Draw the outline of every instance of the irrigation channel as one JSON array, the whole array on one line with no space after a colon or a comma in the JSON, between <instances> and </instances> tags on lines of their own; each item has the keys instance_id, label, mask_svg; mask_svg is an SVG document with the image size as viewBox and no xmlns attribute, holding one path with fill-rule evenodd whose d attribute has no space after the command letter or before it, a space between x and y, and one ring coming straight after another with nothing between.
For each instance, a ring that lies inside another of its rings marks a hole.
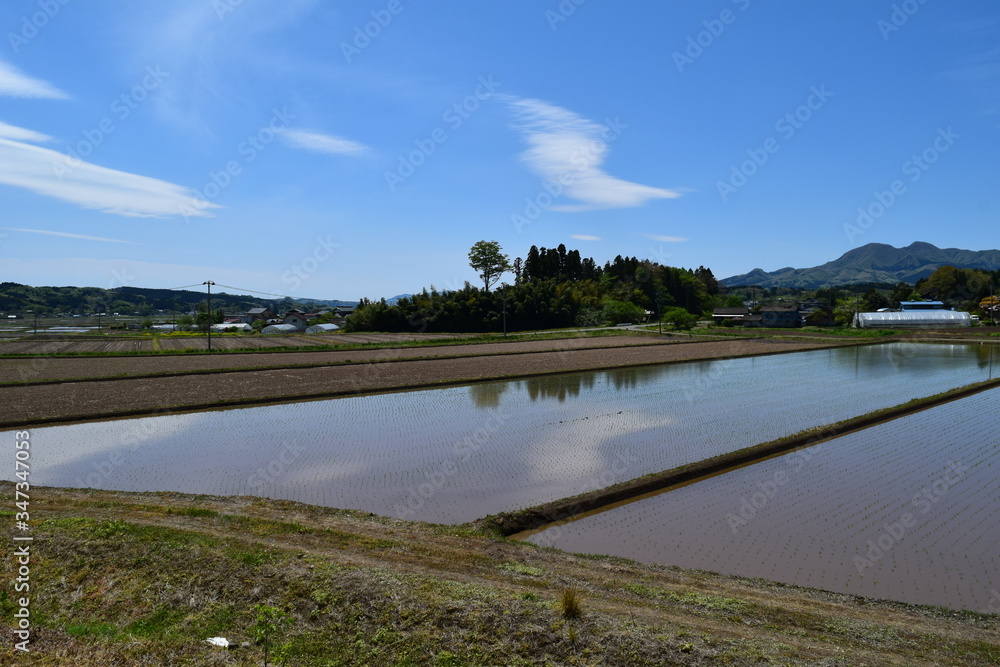
<instances>
[{"instance_id":1,"label":"irrigation channel","mask_svg":"<svg viewBox=\"0 0 1000 667\"><path fill-rule=\"evenodd\" d=\"M673 468L995 377L988 345L891 343L778 355L571 374L425 390L31 429L33 485L223 495L254 495L371 512L408 519L455 524L552 501ZM967 607L987 603L997 579L998 438L995 415L999 393L990 391L900 420L796 454L792 465L779 458L539 533L530 539L573 551L616 553L642 559L902 599L906 590L919 602ZM914 497L925 487L940 491L948 474L961 477L919 508ZM895 526L906 510L916 517L899 531ZM3 438L0 448L13 457L13 438ZM855 554L869 563L857 567ZM889 573L905 578L893 584Z\"/></svg>"}]
</instances>

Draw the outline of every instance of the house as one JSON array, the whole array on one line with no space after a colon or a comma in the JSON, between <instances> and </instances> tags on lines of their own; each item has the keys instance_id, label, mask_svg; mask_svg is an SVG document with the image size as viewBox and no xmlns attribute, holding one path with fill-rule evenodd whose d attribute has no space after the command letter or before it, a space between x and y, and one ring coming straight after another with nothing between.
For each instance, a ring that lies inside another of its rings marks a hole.
<instances>
[{"instance_id":1,"label":"house","mask_svg":"<svg viewBox=\"0 0 1000 667\"><path fill-rule=\"evenodd\" d=\"M798 308L802 325L813 326L834 326L836 323L833 310L829 306L826 301L814 298L799 302Z\"/></svg>"},{"instance_id":2,"label":"house","mask_svg":"<svg viewBox=\"0 0 1000 667\"><path fill-rule=\"evenodd\" d=\"M747 307L743 306L741 307L722 307L714 309L713 314L713 322L718 325L723 325L728 321L731 323L742 323L744 318L751 313Z\"/></svg>"},{"instance_id":3,"label":"house","mask_svg":"<svg viewBox=\"0 0 1000 667\"><path fill-rule=\"evenodd\" d=\"M307 327L308 318L305 314L297 310L293 309L288 311L282 319L282 324L286 325L290 325L303 332Z\"/></svg>"},{"instance_id":4,"label":"house","mask_svg":"<svg viewBox=\"0 0 1000 667\"><path fill-rule=\"evenodd\" d=\"M901 301L900 306L901 310L905 312L910 311L945 310L945 304L940 301Z\"/></svg>"},{"instance_id":5,"label":"house","mask_svg":"<svg viewBox=\"0 0 1000 667\"><path fill-rule=\"evenodd\" d=\"M350 306L338 306L332 309L337 316L345 318L355 312L355 308Z\"/></svg>"},{"instance_id":6,"label":"house","mask_svg":"<svg viewBox=\"0 0 1000 667\"><path fill-rule=\"evenodd\" d=\"M762 325L766 327L779 328L798 328L801 324L801 318L798 304L783 305L778 305L764 306L760 312Z\"/></svg>"},{"instance_id":7,"label":"house","mask_svg":"<svg viewBox=\"0 0 1000 667\"><path fill-rule=\"evenodd\" d=\"M262 320L266 321L276 318L275 314L268 308L255 308L248 311L247 314L252 320Z\"/></svg>"}]
</instances>

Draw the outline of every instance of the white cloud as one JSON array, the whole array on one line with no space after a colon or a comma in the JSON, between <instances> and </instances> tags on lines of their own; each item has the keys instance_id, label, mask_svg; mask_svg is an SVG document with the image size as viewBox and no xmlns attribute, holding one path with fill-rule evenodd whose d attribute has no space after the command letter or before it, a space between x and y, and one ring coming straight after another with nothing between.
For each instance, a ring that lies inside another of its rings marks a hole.
<instances>
[{"instance_id":1,"label":"white cloud","mask_svg":"<svg viewBox=\"0 0 1000 667\"><path fill-rule=\"evenodd\" d=\"M0 96L24 98L69 99L68 95L43 80L33 78L21 73L18 69L4 61L0 61Z\"/></svg>"},{"instance_id":2,"label":"white cloud","mask_svg":"<svg viewBox=\"0 0 1000 667\"><path fill-rule=\"evenodd\" d=\"M23 128L17 127L0 121L0 138L5 138L20 141L26 141L39 143L51 141L53 138L47 135Z\"/></svg>"},{"instance_id":3,"label":"white cloud","mask_svg":"<svg viewBox=\"0 0 1000 667\"><path fill-rule=\"evenodd\" d=\"M45 230L14 228L2 228L8 231L23 233L30 233L85 240L126 244L136 244L135 242L108 238L91 236L65 232L61 232Z\"/></svg>"},{"instance_id":4,"label":"white cloud","mask_svg":"<svg viewBox=\"0 0 1000 667\"><path fill-rule=\"evenodd\" d=\"M290 145L307 150L334 155L356 155L368 151L369 147L361 143L335 136L318 133L287 129L280 134Z\"/></svg>"},{"instance_id":5,"label":"white cloud","mask_svg":"<svg viewBox=\"0 0 1000 667\"><path fill-rule=\"evenodd\" d=\"M587 241L601 241L604 240L600 237L592 235L574 234L570 237L576 240Z\"/></svg>"},{"instance_id":6,"label":"white cloud","mask_svg":"<svg viewBox=\"0 0 1000 667\"><path fill-rule=\"evenodd\" d=\"M598 124L572 112L536 99L509 98L508 102L517 117L517 127L522 133L530 148L520 155L522 161L547 181L562 183L564 195L576 200L581 204L553 206L552 211L580 211L641 206L651 199L680 197L680 192L630 182L611 176L600 168L609 150L609 143L617 138L622 129Z\"/></svg>"},{"instance_id":7,"label":"white cloud","mask_svg":"<svg viewBox=\"0 0 1000 667\"><path fill-rule=\"evenodd\" d=\"M165 181L102 167L78 160L56 151L6 139L0 137L0 183L22 188L87 208L127 216L143 217L210 216L208 210L220 206L196 199L195 191Z\"/></svg>"},{"instance_id":8,"label":"white cloud","mask_svg":"<svg viewBox=\"0 0 1000 667\"><path fill-rule=\"evenodd\" d=\"M648 234L642 234L642 236L655 241L666 243L672 243L685 242L689 240L688 238L675 236L671 236Z\"/></svg>"}]
</instances>

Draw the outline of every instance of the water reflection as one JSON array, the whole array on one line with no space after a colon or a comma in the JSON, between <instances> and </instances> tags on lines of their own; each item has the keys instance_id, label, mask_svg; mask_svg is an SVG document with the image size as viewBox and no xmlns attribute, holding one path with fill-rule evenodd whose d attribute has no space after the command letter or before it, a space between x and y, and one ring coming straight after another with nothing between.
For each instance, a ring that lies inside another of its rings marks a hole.
<instances>
[{"instance_id":1,"label":"water reflection","mask_svg":"<svg viewBox=\"0 0 1000 667\"><path fill-rule=\"evenodd\" d=\"M667 469L987 378L980 347L912 344L811 351L765 357L696 362L570 374L399 393L39 429L33 429L33 480L41 485L265 496L394 515L401 506L412 512L403 517L451 524L573 495L587 489ZM0 438L0 457L13 440Z\"/></svg>"}]
</instances>

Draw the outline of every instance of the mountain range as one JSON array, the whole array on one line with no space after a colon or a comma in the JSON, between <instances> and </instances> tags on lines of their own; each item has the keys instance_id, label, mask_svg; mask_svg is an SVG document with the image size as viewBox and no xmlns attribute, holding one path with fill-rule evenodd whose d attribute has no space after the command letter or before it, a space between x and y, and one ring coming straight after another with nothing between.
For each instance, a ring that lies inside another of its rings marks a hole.
<instances>
[{"instance_id":1,"label":"mountain range","mask_svg":"<svg viewBox=\"0 0 1000 667\"><path fill-rule=\"evenodd\" d=\"M780 287L807 289L862 283L913 283L932 274L937 268L947 265L962 268L1000 271L1000 250L975 251L952 248L941 249L927 242L915 242L903 248L897 248L886 244L872 243L850 250L837 259L816 267L799 269L788 267L769 272L756 268L748 273L725 278L721 282L727 286L750 285L769 288Z\"/></svg>"}]
</instances>

